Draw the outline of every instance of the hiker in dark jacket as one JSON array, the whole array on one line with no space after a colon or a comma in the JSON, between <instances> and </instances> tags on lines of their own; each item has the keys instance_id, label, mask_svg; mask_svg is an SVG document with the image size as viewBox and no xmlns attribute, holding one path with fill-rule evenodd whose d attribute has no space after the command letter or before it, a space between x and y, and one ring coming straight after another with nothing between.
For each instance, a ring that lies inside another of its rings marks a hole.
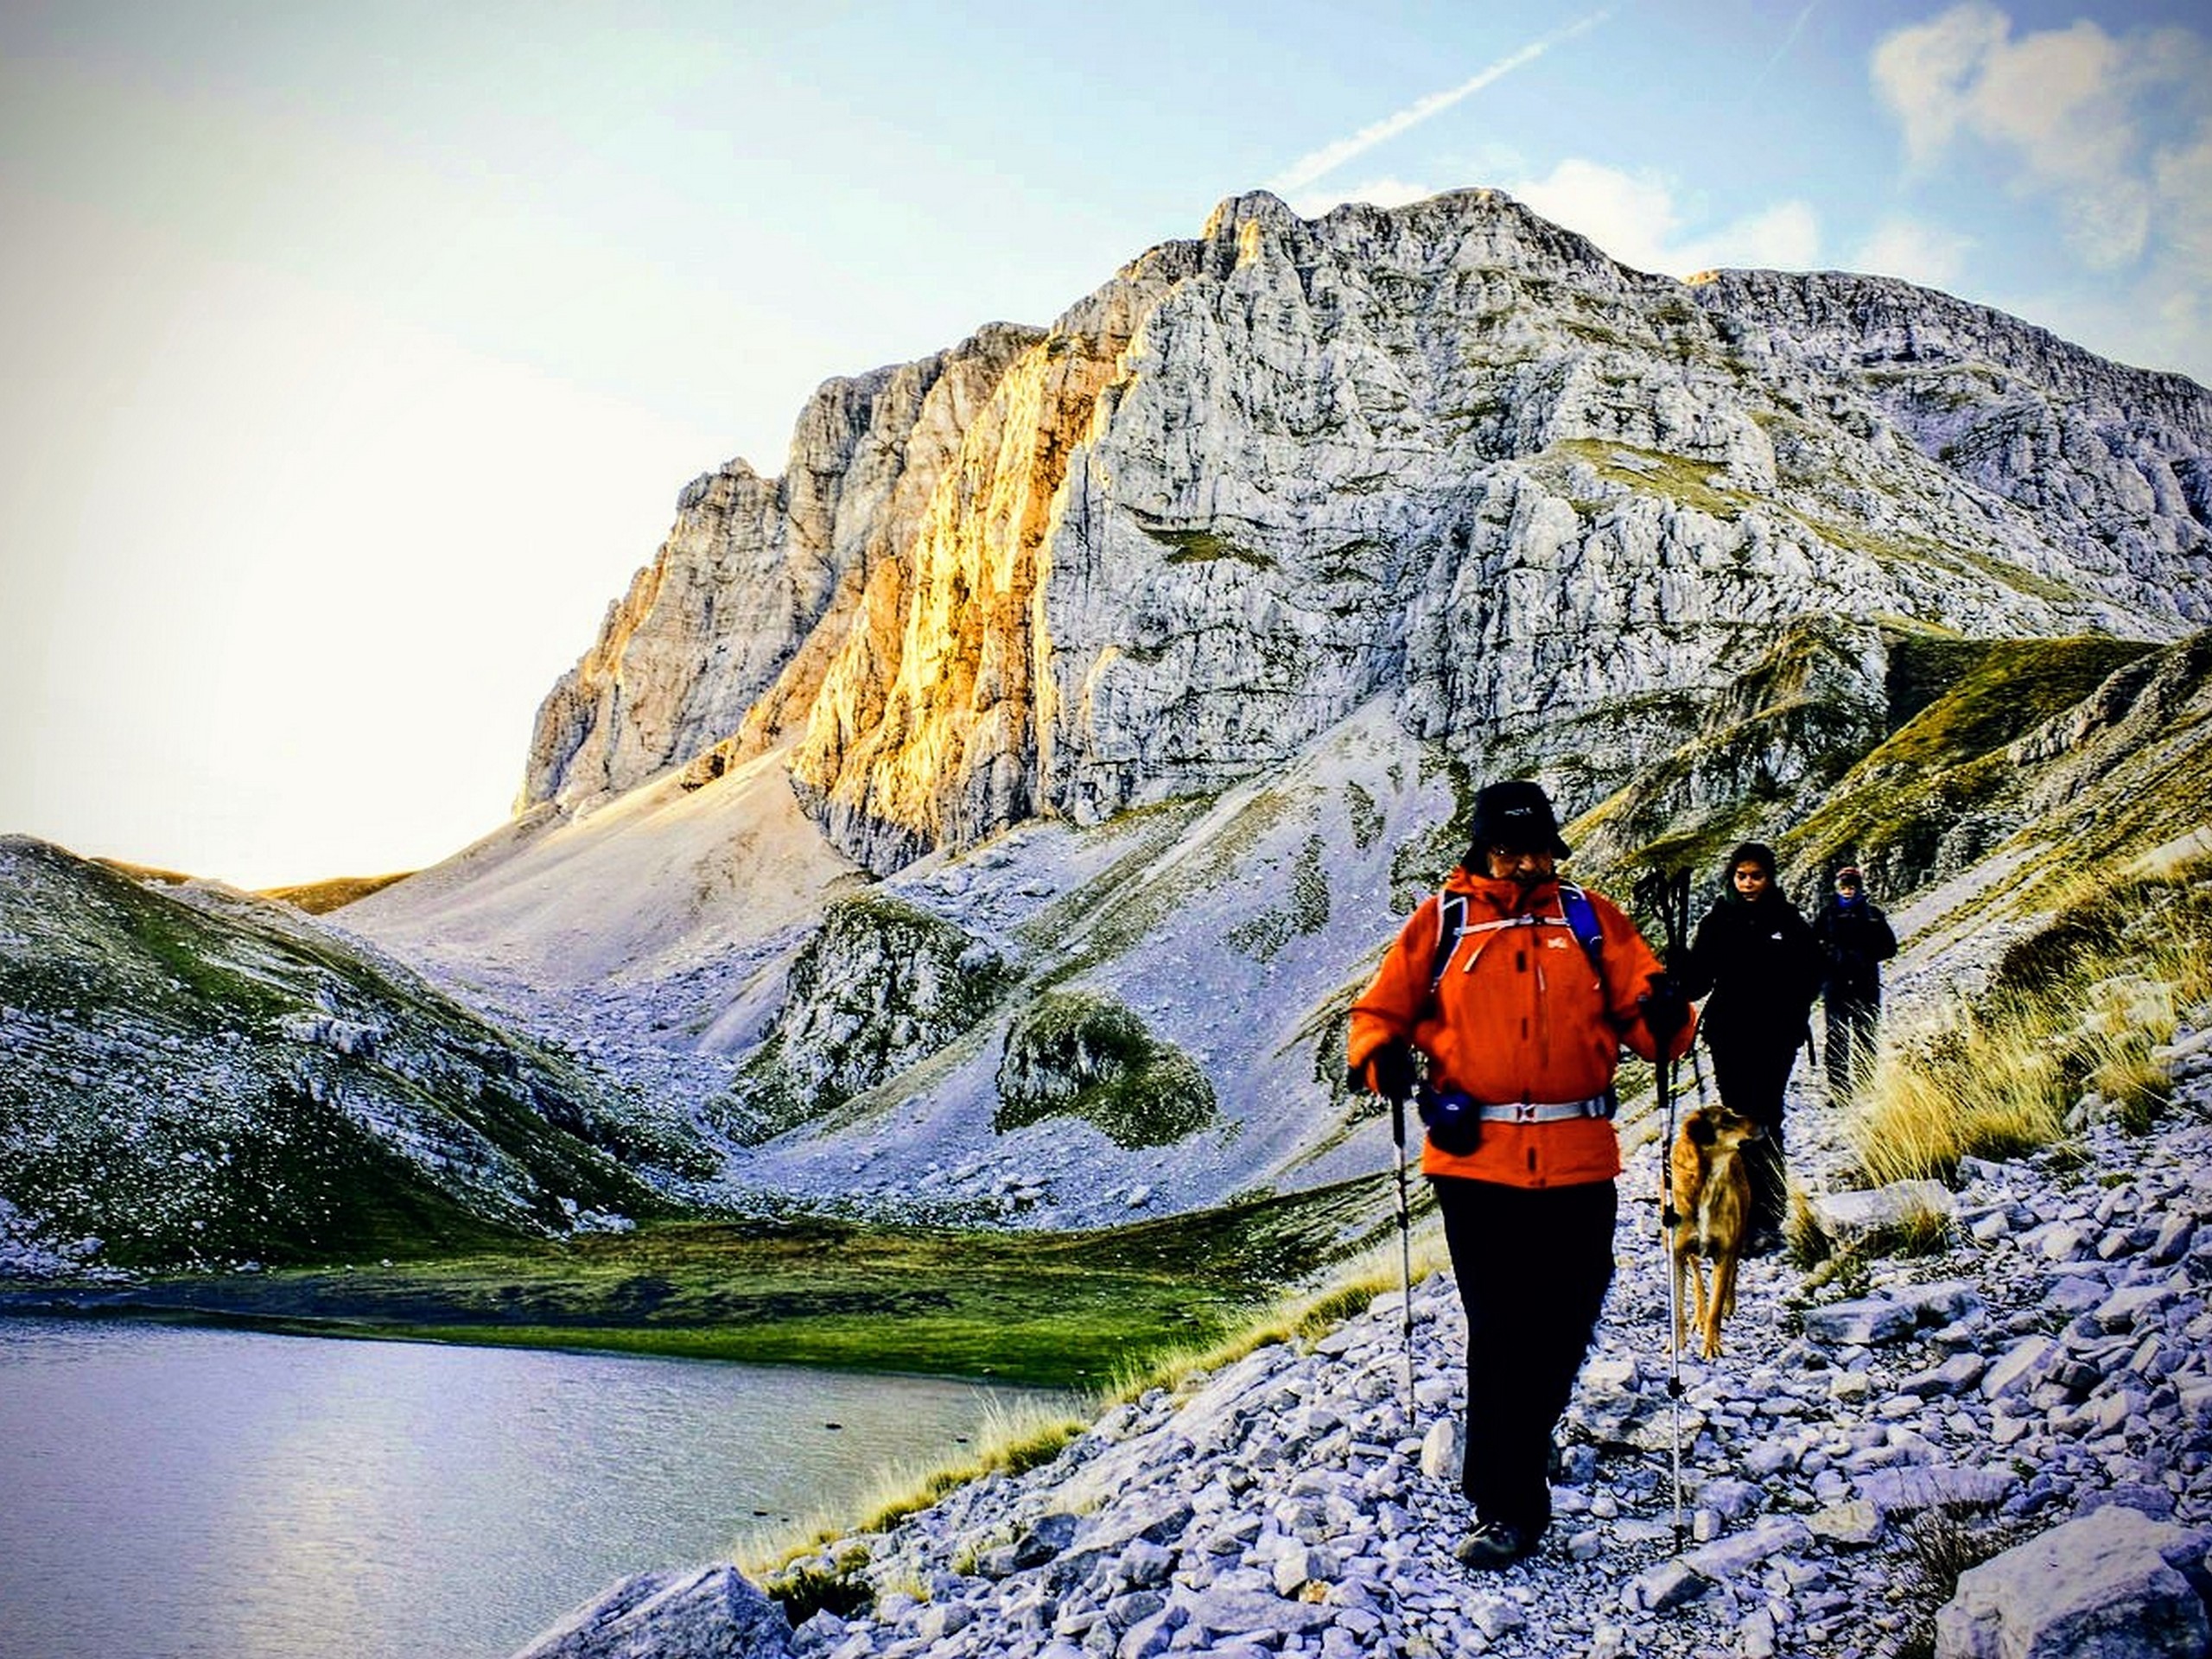
<instances>
[{"instance_id":1,"label":"hiker in dark jacket","mask_svg":"<svg viewBox=\"0 0 2212 1659\"><path fill-rule=\"evenodd\" d=\"M1826 1065L1831 1103L1847 1102L1863 1081L1872 1055L1881 999L1880 963L1895 956L1898 942L1883 910L1865 895L1862 872L1848 865L1836 874L1834 892L1814 920L1814 933L1823 952Z\"/></svg>"},{"instance_id":2,"label":"hiker in dark jacket","mask_svg":"<svg viewBox=\"0 0 2212 1659\"><path fill-rule=\"evenodd\" d=\"M1764 1134L1746 1145L1753 1198L1748 1255L1769 1254L1779 1246L1785 1196L1783 1122L1784 1090L1799 1047L1809 1039L1808 1013L1822 983L1823 960L1809 925L1775 884L1775 854L1761 842L1738 846L1727 860L1722 893L1695 931L1684 974L1684 988L1692 997L1709 996L1700 1020L1722 1103L1759 1126Z\"/></svg>"}]
</instances>

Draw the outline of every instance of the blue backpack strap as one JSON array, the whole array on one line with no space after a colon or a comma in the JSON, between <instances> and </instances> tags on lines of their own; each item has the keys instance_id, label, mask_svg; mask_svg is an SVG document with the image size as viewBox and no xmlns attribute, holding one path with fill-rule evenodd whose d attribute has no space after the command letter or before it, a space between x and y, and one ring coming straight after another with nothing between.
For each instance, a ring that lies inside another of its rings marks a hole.
<instances>
[{"instance_id":1,"label":"blue backpack strap","mask_svg":"<svg viewBox=\"0 0 2212 1659\"><path fill-rule=\"evenodd\" d=\"M1587 893L1578 886L1562 881L1559 885L1563 917L1573 935L1580 942L1594 969L1603 976L1603 935L1595 908Z\"/></svg>"}]
</instances>

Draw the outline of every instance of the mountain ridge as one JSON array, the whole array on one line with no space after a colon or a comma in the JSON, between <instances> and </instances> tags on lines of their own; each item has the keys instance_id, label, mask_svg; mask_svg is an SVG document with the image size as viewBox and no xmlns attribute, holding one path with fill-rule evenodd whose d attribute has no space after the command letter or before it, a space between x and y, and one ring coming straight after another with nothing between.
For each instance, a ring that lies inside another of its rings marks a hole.
<instances>
[{"instance_id":1,"label":"mountain ridge","mask_svg":"<svg viewBox=\"0 0 2212 1659\"><path fill-rule=\"evenodd\" d=\"M1471 190L1392 211L1349 206L1307 221L1263 192L1223 202L1198 240L1160 244L1037 334L1013 330L824 392L965 365L969 401L934 409L935 468L901 474L902 504L829 539L794 515L793 544L830 548L843 594L787 658L809 668L724 731L643 747L663 766L804 727L790 766L806 806L844 850L877 872L1041 813L1086 822L1265 766L1387 684L1408 730L1471 754L1508 715L1557 721L1724 678L1738 628L1815 609L2002 634L2104 630L2167 639L2212 616L2204 561L2212 399L2184 379L2111 365L2004 315L1885 278L1724 272L1688 284L1630 270L1495 192ZM582 681L600 676L587 741L613 753L656 721L658 656L630 671L616 626L549 702L574 721ZM728 614L694 596L694 608L647 604L661 638L688 640L694 702L719 680ZM801 419L785 477L830 494L859 420ZM581 798L545 784L561 771L543 720L524 799ZM696 581L704 552L677 535L652 569ZM867 405L874 442L930 396ZM591 775L613 788L649 774L618 764ZM1630 741L1655 745L1671 734L1664 716Z\"/></svg>"}]
</instances>

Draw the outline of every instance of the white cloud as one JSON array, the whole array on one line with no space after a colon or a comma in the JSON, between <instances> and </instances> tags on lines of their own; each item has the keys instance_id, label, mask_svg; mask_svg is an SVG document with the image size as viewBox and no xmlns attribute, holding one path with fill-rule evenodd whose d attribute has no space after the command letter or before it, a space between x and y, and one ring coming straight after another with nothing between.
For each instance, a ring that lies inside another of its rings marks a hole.
<instances>
[{"instance_id":1,"label":"white cloud","mask_svg":"<svg viewBox=\"0 0 2212 1659\"><path fill-rule=\"evenodd\" d=\"M1439 194L1438 187L1386 176L1342 188L1327 188L1305 192L1289 198L1288 204L1302 217L1315 218L1345 202L1360 202L1386 208L1406 205Z\"/></svg>"},{"instance_id":2,"label":"white cloud","mask_svg":"<svg viewBox=\"0 0 2212 1659\"><path fill-rule=\"evenodd\" d=\"M1793 199L1738 220L1708 237L1688 245L1686 251L1695 269L1725 265L1791 270L1808 269L1819 262L1820 234L1817 217L1808 204Z\"/></svg>"},{"instance_id":3,"label":"white cloud","mask_svg":"<svg viewBox=\"0 0 2212 1659\"><path fill-rule=\"evenodd\" d=\"M1590 15L1501 59L1456 86L1428 95L1351 135L1306 155L1267 184L1268 188L1288 199L1357 156L1454 105L1516 69L1526 66L1555 47L1603 22L1611 14L1600 11Z\"/></svg>"},{"instance_id":4,"label":"white cloud","mask_svg":"<svg viewBox=\"0 0 2212 1659\"><path fill-rule=\"evenodd\" d=\"M1861 244L1850 262L1853 270L1904 279L1927 287L1951 289L1961 282L1974 244L1972 238L1921 221L1907 219L1892 219L1882 224Z\"/></svg>"},{"instance_id":5,"label":"white cloud","mask_svg":"<svg viewBox=\"0 0 2212 1659\"><path fill-rule=\"evenodd\" d=\"M1974 141L2009 157L2018 170L2012 188L2021 194L2046 197L2056 204L2069 245L2093 270L2120 269L2145 257L2155 238L2158 220L2174 203L2159 188L2152 121L2193 101L2197 130L2202 132L2203 41L2183 29L2113 37L2092 21L2015 37L2009 16L1981 0L1970 0L1923 24L1896 32L1878 46L1870 66L1877 93L1898 118L1909 159L1918 170L1932 169L1961 142Z\"/></svg>"},{"instance_id":6,"label":"white cloud","mask_svg":"<svg viewBox=\"0 0 2212 1659\"><path fill-rule=\"evenodd\" d=\"M1638 269L1681 276L1717 266L1803 269L1818 263L1820 236L1817 217L1807 204L1795 200L1778 203L1713 230L1689 234L1670 181L1653 172L1630 173L1583 158L1567 158L1543 177L1510 185L1510 193L1541 215L1589 238L1616 259Z\"/></svg>"},{"instance_id":7,"label":"white cloud","mask_svg":"<svg viewBox=\"0 0 2212 1659\"><path fill-rule=\"evenodd\" d=\"M1893 33L1877 46L1871 66L1877 92L1900 119L1909 157L1917 165L1929 162L1949 143L1967 112L1968 90L1980 63L2003 45L2009 30L2009 21L1993 7L1980 4L1958 5L1929 22Z\"/></svg>"},{"instance_id":8,"label":"white cloud","mask_svg":"<svg viewBox=\"0 0 2212 1659\"><path fill-rule=\"evenodd\" d=\"M2212 361L2212 307L2205 297L2203 272L2212 265L2212 54L2203 35L2179 27L2113 35L2092 22L2016 35L2012 17L1986 0L1971 0L1882 41L1870 63L1875 90L1896 117L1913 173L1927 175L1968 145L2012 168L2011 195L2052 213L2063 243L2097 287L2049 296L2037 313L2065 332L2077 327L2126 361L2179 366L2202 378Z\"/></svg>"}]
</instances>

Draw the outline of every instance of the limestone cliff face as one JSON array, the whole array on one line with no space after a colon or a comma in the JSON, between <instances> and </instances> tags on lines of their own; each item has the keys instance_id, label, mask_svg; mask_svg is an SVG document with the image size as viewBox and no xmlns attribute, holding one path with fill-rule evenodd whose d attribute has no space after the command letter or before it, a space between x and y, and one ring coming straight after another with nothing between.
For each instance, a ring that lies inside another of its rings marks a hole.
<instances>
[{"instance_id":1,"label":"limestone cliff face","mask_svg":"<svg viewBox=\"0 0 2212 1659\"><path fill-rule=\"evenodd\" d=\"M825 384L800 414L785 478L762 480L741 460L692 482L680 495L677 522L656 557L608 612L597 641L541 705L518 806L576 801L631 786L732 736L828 619L842 622L873 566L906 540L958 446L961 432L1033 331L995 325L952 350L912 364Z\"/></svg>"},{"instance_id":2,"label":"limestone cliff face","mask_svg":"<svg viewBox=\"0 0 2212 1659\"><path fill-rule=\"evenodd\" d=\"M772 487L734 469L692 491L668 546L542 715L526 798L575 799L723 745L740 753L798 731L791 768L799 795L843 849L880 871L1041 813L1093 823L1132 804L1213 789L1281 760L1381 692L1403 729L1484 767L1534 768L1586 807L1643 762L1696 740L1707 699L1745 678L1800 619L1835 618L1864 641L1881 622L2011 636L2099 631L2164 639L2212 616L2212 398L2188 380L2115 366L2002 315L1883 278L1722 272L1686 283L1630 270L1497 193L1474 190L1389 211L1350 206L1309 222L1264 194L1225 201L1198 239L1154 248L1040 334L995 329L938 359L826 387L802 422L787 479ZM1878 702L1878 652L1845 652L1868 676L1841 703ZM1796 765L1786 738L1761 767Z\"/></svg>"}]
</instances>

